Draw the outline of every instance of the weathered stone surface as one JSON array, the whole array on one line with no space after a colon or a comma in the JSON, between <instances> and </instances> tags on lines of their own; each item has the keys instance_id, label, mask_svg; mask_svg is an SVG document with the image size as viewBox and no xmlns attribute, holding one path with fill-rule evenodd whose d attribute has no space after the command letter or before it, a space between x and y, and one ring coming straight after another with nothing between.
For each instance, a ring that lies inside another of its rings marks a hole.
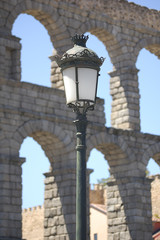
<instances>
[{"instance_id":1,"label":"weathered stone surface","mask_svg":"<svg viewBox=\"0 0 160 240\"><path fill-rule=\"evenodd\" d=\"M154 158L156 162L160 163L160 137L140 133L139 98L138 79L136 65L137 57L141 49L145 48L159 57L159 46L160 42L159 35L160 27L159 23L160 13L128 2L124 0L93 1L73 0L50 0L20 0L7 0L0 2L0 30L1 34L0 41L0 136L0 214L1 218L0 225L0 238L18 240L22 238L21 225L21 194L22 190L21 179L21 166L22 162L19 158L19 149L25 137L31 136L40 144L49 160L53 170L45 176L45 204L44 239L64 240L75 240L75 166L75 129L72 123L75 117L74 113L65 107L62 76L55 62L55 54L61 54L71 47L70 37L77 32L90 32L99 38L105 45L113 65L113 71L109 73L111 77L110 84L110 89L112 97L112 110L111 119L113 128L109 129L105 127L104 101L98 98L94 112L88 114L88 120L93 123L87 126L87 157L94 147L103 153L109 164L112 180L109 186L108 197L108 217L109 224L108 239L141 239L146 240L151 238L150 184L145 178L145 171L149 158ZM11 29L16 18L21 12L30 14L40 21L48 31L55 50L51 58L51 75L52 89L20 82L21 75L20 52L21 48L20 39L11 35Z\"/></svg>"}]
</instances>

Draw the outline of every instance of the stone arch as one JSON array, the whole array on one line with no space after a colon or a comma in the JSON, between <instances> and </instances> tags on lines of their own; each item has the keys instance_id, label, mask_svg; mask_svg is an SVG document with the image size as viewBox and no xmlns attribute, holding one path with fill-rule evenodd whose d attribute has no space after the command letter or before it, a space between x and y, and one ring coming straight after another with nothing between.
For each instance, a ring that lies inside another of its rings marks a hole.
<instances>
[{"instance_id":1,"label":"stone arch","mask_svg":"<svg viewBox=\"0 0 160 240\"><path fill-rule=\"evenodd\" d=\"M44 198L45 194L44 187L44 182L45 178L44 173L48 172L50 169L50 163L49 159L45 156L44 152L39 144L31 137L26 137L28 138L25 138L21 146L19 153L24 159L25 157L25 162L22 166L22 200L23 198L22 205L22 209L39 205L43 206L44 202ZM27 239L30 237L29 236L25 238L24 236L25 234L23 230L22 229L23 238ZM36 222L35 227L37 227L37 223Z\"/></svg>"},{"instance_id":2,"label":"stone arch","mask_svg":"<svg viewBox=\"0 0 160 240\"><path fill-rule=\"evenodd\" d=\"M90 151L94 148L95 148L99 151L104 154L105 157L108 161L108 163L110 167L110 173L114 175L115 177L120 175L124 173L124 171L129 172L125 174L131 174L132 170L132 164L130 160L131 153L128 148L128 146L126 142L123 137L113 135L106 132L102 132L90 137L87 141L87 156L89 156Z\"/></svg>"},{"instance_id":3,"label":"stone arch","mask_svg":"<svg viewBox=\"0 0 160 240\"><path fill-rule=\"evenodd\" d=\"M121 30L121 28L108 23L103 21L96 21L88 20L87 22L83 23L81 27L80 28L81 32L89 32L94 35L105 45L111 59L114 55L113 51L114 52L116 52L116 55L121 54L123 54L123 50L120 43L118 42L117 35Z\"/></svg>"},{"instance_id":4,"label":"stone arch","mask_svg":"<svg viewBox=\"0 0 160 240\"><path fill-rule=\"evenodd\" d=\"M138 78L138 88L140 91L140 111L141 127L143 132L147 132L150 133L155 134L154 130L154 126L156 130L157 123L155 119L158 121L156 117L157 111L155 111L157 105L158 108L158 92L156 92L158 81L157 77L159 73L159 69L160 68L155 65L160 65L159 58L160 60L160 37L152 36L154 37L150 37L140 40L135 47L135 56L134 56L136 64L139 69L138 68L139 73ZM148 112L151 117L147 119L153 123L147 126L149 127L145 127L145 121ZM148 98L148 90L151 95L154 95L154 97L150 98L150 103ZM147 111L144 107L148 105L148 101L149 102L150 104L147 109ZM145 59L144 63L142 65L143 59ZM150 81L151 78L154 81Z\"/></svg>"},{"instance_id":5,"label":"stone arch","mask_svg":"<svg viewBox=\"0 0 160 240\"><path fill-rule=\"evenodd\" d=\"M71 151L72 147L73 149L74 147L69 135L65 132L63 128L60 127L56 124L52 122L45 120L29 120L20 127L15 131L12 137L12 141L16 143L17 148L13 150L15 151L19 151L21 145L24 139L28 136L32 137L36 142L38 142L44 151L50 162L54 162L54 158L58 161L61 156Z\"/></svg>"},{"instance_id":6,"label":"stone arch","mask_svg":"<svg viewBox=\"0 0 160 240\"><path fill-rule=\"evenodd\" d=\"M68 201L65 200L69 198L69 202L72 204L67 213L73 216L74 212L73 207L75 204L74 200L75 198L75 169L72 169L74 167L67 164L73 161L70 155L73 152L74 148L73 142L70 136L64 128L56 123L46 120L40 119L38 120L30 120L25 122L15 130L11 137L12 143L16 143L15 153L17 153L24 139L28 136L32 137L35 141L39 143L49 160L51 165L49 172L45 174L45 192L44 211L52 214L51 208L58 209L60 210L54 216L52 215L53 223L57 219L66 218L65 214L61 209L66 209L68 206ZM67 225L65 219L62 223L67 230L66 235L70 233ZM19 177L20 178L19 182L21 183L21 177L22 173L20 171L21 167L19 163L20 161L18 157L18 165L20 174ZM19 201L19 209L17 212L21 217L21 202ZM53 227L48 224L45 228L46 232L49 227ZM45 217L48 221L49 215L45 213ZM72 224L75 225L75 221L73 217ZM21 235L21 226L18 231ZM71 169L67 169L67 166L71 168ZM20 196L22 188L20 191L19 196ZM68 187L66 192L66 186ZM56 235L61 234L60 232ZM8 144L8 142L5 143Z\"/></svg>"},{"instance_id":7,"label":"stone arch","mask_svg":"<svg viewBox=\"0 0 160 240\"><path fill-rule=\"evenodd\" d=\"M10 12L6 21L6 26L9 30L11 33L12 26L17 16L22 13L26 13L31 15L41 22L47 30L52 42L57 50L61 47L66 46L66 43L71 41L66 41L64 45L64 43L63 39L70 39L70 36L66 27L63 21L63 20L58 13L56 7L51 5L38 2L31 0L32 1L24 0L22 2L13 7L13 8Z\"/></svg>"},{"instance_id":8,"label":"stone arch","mask_svg":"<svg viewBox=\"0 0 160 240\"><path fill-rule=\"evenodd\" d=\"M108 52L110 58L113 65L113 71L109 72L110 77L111 75L110 84L110 94L112 98L111 123L113 127L124 129L129 129L140 130L139 105L139 97L138 83L137 70L135 67L135 62L132 58L133 50L132 44L127 43L127 41L124 37L123 31L121 27L117 25L112 21L113 24L107 22L99 21L93 21L91 20L86 23L86 26L82 26L83 32L87 31L96 36L100 40L104 43Z\"/></svg>"},{"instance_id":9,"label":"stone arch","mask_svg":"<svg viewBox=\"0 0 160 240\"><path fill-rule=\"evenodd\" d=\"M160 37L148 37L150 38L143 39L139 41L135 47L135 55L137 59L138 56L140 51L144 48L155 55L159 58L160 58Z\"/></svg>"},{"instance_id":10,"label":"stone arch","mask_svg":"<svg viewBox=\"0 0 160 240\"><path fill-rule=\"evenodd\" d=\"M110 146L114 145L114 148L121 149L121 151L126 155L124 156L128 157L130 153L128 149L127 143L126 142L122 137L113 135L106 132L99 132L99 133L95 135L90 137L87 141L88 141L87 146L87 155L89 155L89 153L93 148L97 148L99 151L103 152L103 144L108 144L106 145ZM109 152L111 148L112 149L112 147L108 150ZM109 153L108 156L109 158Z\"/></svg>"},{"instance_id":11,"label":"stone arch","mask_svg":"<svg viewBox=\"0 0 160 240\"><path fill-rule=\"evenodd\" d=\"M147 167L148 162L150 158L153 158L158 165L160 165L160 143L156 143L147 148L147 151L146 149L142 157L142 161Z\"/></svg>"}]
</instances>

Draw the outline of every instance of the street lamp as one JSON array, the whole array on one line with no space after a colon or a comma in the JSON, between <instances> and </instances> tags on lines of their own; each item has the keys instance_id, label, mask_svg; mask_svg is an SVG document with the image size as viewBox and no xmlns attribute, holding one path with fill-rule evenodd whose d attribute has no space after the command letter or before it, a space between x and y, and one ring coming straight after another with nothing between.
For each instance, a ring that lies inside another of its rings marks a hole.
<instances>
[{"instance_id":1,"label":"street lamp","mask_svg":"<svg viewBox=\"0 0 160 240\"><path fill-rule=\"evenodd\" d=\"M74 123L76 125L77 133L77 144L76 148L77 154L76 187L76 240L87 240L87 228L86 205L86 127L88 122L87 119L86 114L88 110L93 110L96 100L97 87L98 79L100 68L105 58L99 58L96 53L86 47L86 41L88 40L88 36L80 35L76 34L72 39L74 43L74 47L69 50L61 57L57 56L56 59L58 65L61 69L63 76L64 85L66 98L66 103L69 107L73 108L73 111L78 115Z\"/></svg>"}]
</instances>

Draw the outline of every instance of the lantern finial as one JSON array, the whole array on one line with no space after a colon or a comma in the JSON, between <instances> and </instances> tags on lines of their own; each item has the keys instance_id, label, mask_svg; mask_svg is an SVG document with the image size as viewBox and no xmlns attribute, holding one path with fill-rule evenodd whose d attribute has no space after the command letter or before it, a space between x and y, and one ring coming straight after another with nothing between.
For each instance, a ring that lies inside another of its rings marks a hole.
<instances>
[{"instance_id":1,"label":"lantern finial","mask_svg":"<svg viewBox=\"0 0 160 240\"><path fill-rule=\"evenodd\" d=\"M86 37L84 34L78 35L80 34L76 34L73 38L72 36L72 40L74 44L79 46L86 47L86 43L89 37L88 34Z\"/></svg>"}]
</instances>

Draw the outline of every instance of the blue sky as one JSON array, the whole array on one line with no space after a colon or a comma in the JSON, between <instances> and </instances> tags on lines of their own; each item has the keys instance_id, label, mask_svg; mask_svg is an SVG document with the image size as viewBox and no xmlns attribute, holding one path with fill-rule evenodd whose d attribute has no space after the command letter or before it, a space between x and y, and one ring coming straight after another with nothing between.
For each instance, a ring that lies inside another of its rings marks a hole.
<instances>
[{"instance_id":1,"label":"blue sky","mask_svg":"<svg viewBox=\"0 0 160 240\"><path fill-rule=\"evenodd\" d=\"M24 81L49 87L51 86L50 81L50 61L48 57L52 54L53 47L48 34L44 27L36 20L31 16L22 13L16 20L13 27L12 34L21 38L22 49L21 53L22 75L22 81ZM140 71L138 75L139 77L139 83L141 98L140 106L141 122L141 128L142 132L146 132L154 134L160 135L160 113L159 109L160 103L160 62L157 57L147 51L144 48L140 53L136 65ZM26 208L43 204L44 180L43 173L47 172L49 168L49 162L41 148L33 139L28 137L24 141L19 152L21 157L26 157L26 163L23 164L23 208ZM105 47L95 36L90 35L87 46L95 51L100 56L106 57L105 63L103 65L101 71L101 76L99 80L98 92L98 96L105 99L105 110L107 122L106 126L110 127L111 99L109 92L109 77L108 72L112 71L112 65ZM91 175L91 183L96 183L97 179L105 178L109 176L108 165L102 154L94 149L91 153L87 166L95 170ZM133 2L146 6L160 10L160 0L136 0ZM155 164L153 160L150 160L148 167L151 174L160 173L160 167Z\"/></svg>"}]
</instances>

